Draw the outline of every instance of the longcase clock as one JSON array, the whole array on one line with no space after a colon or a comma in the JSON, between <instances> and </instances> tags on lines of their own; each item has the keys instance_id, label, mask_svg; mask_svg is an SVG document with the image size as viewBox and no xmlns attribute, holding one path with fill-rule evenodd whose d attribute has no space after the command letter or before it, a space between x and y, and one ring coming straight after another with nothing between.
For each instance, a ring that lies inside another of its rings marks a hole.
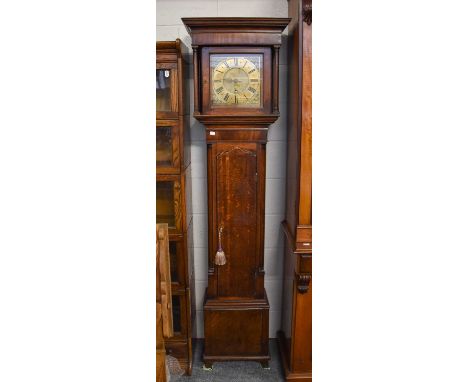
<instances>
[{"instance_id":1,"label":"longcase clock","mask_svg":"<svg viewBox=\"0 0 468 382\"><path fill-rule=\"evenodd\" d=\"M269 304L264 285L264 230L266 147L268 127L279 117L278 102L279 53L282 32L289 22L287 18L184 18L183 21L192 38L194 81L194 116L206 126L208 177L208 215L209 233L208 266L208 284L204 299L204 324L205 342L203 358L206 367L212 367L213 362L236 360L260 361L265 368L270 358L268 346Z\"/></svg>"}]
</instances>

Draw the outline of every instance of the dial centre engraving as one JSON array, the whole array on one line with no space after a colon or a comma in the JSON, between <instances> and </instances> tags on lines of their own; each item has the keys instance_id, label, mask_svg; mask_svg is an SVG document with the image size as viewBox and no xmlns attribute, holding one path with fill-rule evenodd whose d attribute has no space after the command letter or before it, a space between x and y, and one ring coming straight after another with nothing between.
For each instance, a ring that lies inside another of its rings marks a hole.
<instances>
[{"instance_id":1,"label":"dial centre engraving","mask_svg":"<svg viewBox=\"0 0 468 382\"><path fill-rule=\"evenodd\" d=\"M223 78L223 84L227 91L231 93L240 93L247 89L249 82L249 76L245 71L241 69L236 67L231 69L226 72Z\"/></svg>"}]
</instances>

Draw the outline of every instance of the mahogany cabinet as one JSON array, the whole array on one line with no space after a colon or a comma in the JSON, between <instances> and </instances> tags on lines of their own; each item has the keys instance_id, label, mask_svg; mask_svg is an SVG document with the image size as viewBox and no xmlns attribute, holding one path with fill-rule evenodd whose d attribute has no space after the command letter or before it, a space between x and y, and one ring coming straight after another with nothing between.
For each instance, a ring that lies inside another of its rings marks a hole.
<instances>
[{"instance_id":1,"label":"mahogany cabinet","mask_svg":"<svg viewBox=\"0 0 468 382\"><path fill-rule=\"evenodd\" d=\"M204 329L205 337L203 359L206 367L212 367L213 362L240 360L260 361L266 367L270 358L268 346L269 305L264 286L264 246L266 146L268 127L279 117L278 104L279 53L282 32L289 22L288 18L183 18L183 22L192 38L194 79L194 117L206 125L208 197L208 285L204 298Z\"/></svg>"},{"instance_id":2,"label":"mahogany cabinet","mask_svg":"<svg viewBox=\"0 0 468 382\"><path fill-rule=\"evenodd\" d=\"M311 28L311 0L289 0L288 4L291 21L289 25L288 48L288 135L286 218L282 224L285 237L282 319L281 329L277 334L284 372L287 380L296 380L311 381L312 361L312 290L311 272L312 268L312 222L311 217L312 185L312 83Z\"/></svg>"},{"instance_id":3,"label":"mahogany cabinet","mask_svg":"<svg viewBox=\"0 0 468 382\"><path fill-rule=\"evenodd\" d=\"M156 47L156 215L157 223L167 223L169 232L169 246L172 293L173 336L165 341L167 354L177 358L181 366L187 374L191 374L192 364L192 328L195 319L194 292L192 229L190 159L189 134L189 104L187 86L188 82L183 55L186 48L178 38L177 41L157 42Z\"/></svg>"}]
</instances>

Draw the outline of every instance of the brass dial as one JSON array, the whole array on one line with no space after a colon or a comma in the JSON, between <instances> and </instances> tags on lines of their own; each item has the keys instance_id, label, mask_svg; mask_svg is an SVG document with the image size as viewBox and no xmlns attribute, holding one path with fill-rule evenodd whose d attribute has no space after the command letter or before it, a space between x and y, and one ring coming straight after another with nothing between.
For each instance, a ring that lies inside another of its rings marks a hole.
<instances>
[{"instance_id":1,"label":"brass dial","mask_svg":"<svg viewBox=\"0 0 468 382\"><path fill-rule=\"evenodd\" d=\"M258 56L254 57L258 60L257 65L252 60L246 57L237 56L235 57L225 57L217 63L212 72L212 100L214 104L223 105L256 106L260 106L261 80L261 72L258 64L260 60Z\"/></svg>"}]
</instances>

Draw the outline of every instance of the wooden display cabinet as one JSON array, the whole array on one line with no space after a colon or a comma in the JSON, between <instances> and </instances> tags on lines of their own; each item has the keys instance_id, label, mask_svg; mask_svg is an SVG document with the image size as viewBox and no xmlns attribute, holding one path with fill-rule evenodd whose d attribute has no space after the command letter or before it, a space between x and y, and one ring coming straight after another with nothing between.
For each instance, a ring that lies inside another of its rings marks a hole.
<instances>
[{"instance_id":1,"label":"wooden display cabinet","mask_svg":"<svg viewBox=\"0 0 468 382\"><path fill-rule=\"evenodd\" d=\"M204 325L205 341L203 359L206 367L212 367L213 362L239 360L259 361L266 367L270 358L268 346L269 305L264 286L264 245L266 145L268 128L279 116L278 104L279 53L282 32L289 22L287 18L182 18L183 22L192 38L194 91L194 117L206 125L208 180L208 223L209 227L208 256L208 285L204 299Z\"/></svg>"},{"instance_id":2,"label":"wooden display cabinet","mask_svg":"<svg viewBox=\"0 0 468 382\"><path fill-rule=\"evenodd\" d=\"M281 329L278 333L279 348L286 380L312 381L312 282L311 278L312 262L312 221L311 217L312 187L312 76L311 33L311 0L289 0L289 14L291 18L288 41L288 63L289 69L288 88L288 139L286 217L282 224L283 231L285 236L284 269L282 312Z\"/></svg>"},{"instance_id":3,"label":"wooden display cabinet","mask_svg":"<svg viewBox=\"0 0 468 382\"><path fill-rule=\"evenodd\" d=\"M195 318L195 311L192 307L194 301L193 246L190 242L192 228L190 163L188 97L187 86L188 82L183 53L187 50L178 38L176 41L157 42L156 47L156 150L156 223L167 223L169 228L169 248L172 285L172 304L174 336L165 341L167 354L176 358L187 374L191 375L192 365L192 329Z\"/></svg>"},{"instance_id":4,"label":"wooden display cabinet","mask_svg":"<svg viewBox=\"0 0 468 382\"><path fill-rule=\"evenodd\" d=\"M180 154L179 150L180 138L180 134L178 121L164 119L164 120L157 120L156 131L157 157L157 164L160 174L178 174L180 171Z\"/></svg>"}]
</instances>

